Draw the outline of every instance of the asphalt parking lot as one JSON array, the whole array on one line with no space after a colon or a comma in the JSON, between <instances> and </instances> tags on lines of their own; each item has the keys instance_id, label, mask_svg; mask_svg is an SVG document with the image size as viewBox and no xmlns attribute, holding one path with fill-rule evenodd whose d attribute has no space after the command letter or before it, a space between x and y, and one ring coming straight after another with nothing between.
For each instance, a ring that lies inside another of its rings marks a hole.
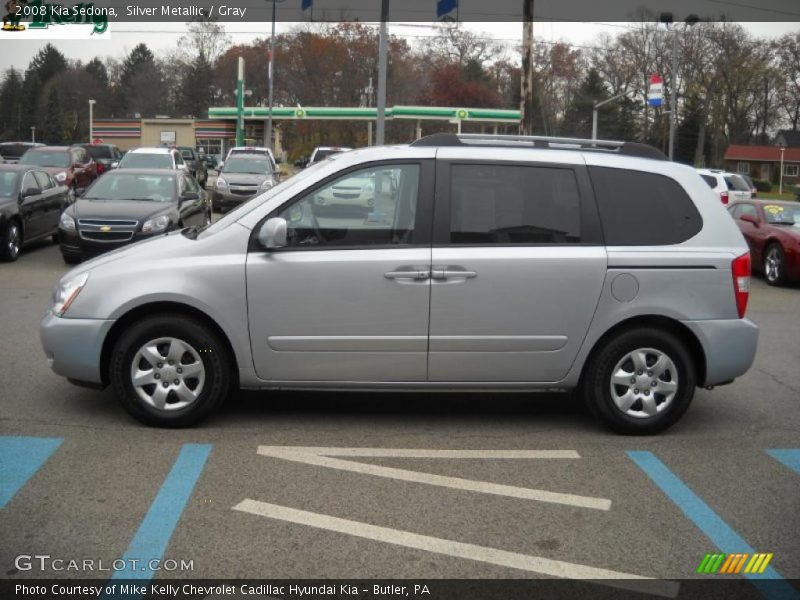
<instances>
[{"instance_id":1,"label":"asphalt parking lot","mask_svg":"<svg viewBox=\"0 0 800 600\"><path fill-rule=\"evenodd\" d=\"M76 388L48 370L38 341L38 325L57 278L66 271L57 247L45 242L25 249L17 263L0 265L0 380L2 384L0 447L6 455L0 505L0 564L4 578L109 577L80 571L18 568L16 556L44 554L65 559L113 560L138 554L193 562L193 569L156 573L154 577L407 578L643 577L675 580L697 577L696 569L707 552L773 553L766 577L800 580L800 287L770 288L759 277L753 280L748 315L762 328L756 362L748 374L731 385L697 393L688 414L660 437L617 437L596 424L579 403L565 395L237 393L221 412L200 428L177 431L146 429L116 405L112 392ZM651 591L669 598L676 590L656 580Z\"/></svg>"}]
</instances>

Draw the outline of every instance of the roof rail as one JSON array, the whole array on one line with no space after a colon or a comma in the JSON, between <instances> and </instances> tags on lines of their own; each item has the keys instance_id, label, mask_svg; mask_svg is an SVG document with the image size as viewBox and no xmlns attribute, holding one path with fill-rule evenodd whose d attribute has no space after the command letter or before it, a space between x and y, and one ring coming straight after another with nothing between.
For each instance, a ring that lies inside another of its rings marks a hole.
<instances>
[{"instance_id":1,"label":"roof rail","mask_svg":"<svg viewBox=\"0 0 800 600\"><path fill-rule=\"evenodd\" d=\"M663 152L649 145L633 142L538 136L511 135L438 133L424 137L412 142L411 146L478 146L501 147L523 147L551 149L594 151L661 160L668 160Z\"/></svg>"}]
</instances>

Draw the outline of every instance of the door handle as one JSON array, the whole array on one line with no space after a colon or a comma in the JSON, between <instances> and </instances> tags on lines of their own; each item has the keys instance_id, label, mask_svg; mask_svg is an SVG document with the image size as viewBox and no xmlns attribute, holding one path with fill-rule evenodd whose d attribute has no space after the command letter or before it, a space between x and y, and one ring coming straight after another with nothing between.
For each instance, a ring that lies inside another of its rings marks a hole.
<instances>
[{"instance_id":1,"label":"door handle","mask_svg":"<svg viewBox=\"0 0 800 600\"><path fill-rule=\"evenodd\" d=\"M429 270L418 270L402 270L386 272L384 275L385 278L395 280L400 279L423 280L430 279L431 273Z\"/></svg>"},{"instance_id":2,"label":"door handle","mask_svg":"<svg viewBox=\"0 0 800 600\"><path fill-rule=\"evenodd\" d=\"M445 269L433 269L431 272L432 279L439 280L444 280L452 278L472 278L477 277L477 272L467 270Z\"/></svg>"}]
</instances>

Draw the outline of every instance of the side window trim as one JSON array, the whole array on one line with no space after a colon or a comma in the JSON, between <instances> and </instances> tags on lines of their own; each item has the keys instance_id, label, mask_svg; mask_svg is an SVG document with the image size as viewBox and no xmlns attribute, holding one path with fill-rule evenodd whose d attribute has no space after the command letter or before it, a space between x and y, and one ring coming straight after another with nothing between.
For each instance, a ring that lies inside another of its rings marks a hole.
<instances>
[{"instance_id":1,"label":"side window trim","mask_svg":"<svg viewBox=\"0 0 800 600\"><path fill-rule=\"evenodd\" d=\"M596 202L587 169L584 165L559 163L486 160L464 159L439 159L437 162L435 200L433 223L433 247L543 247L566 246L602 246L604 242ZM452 244L450 240L451 214L451 173L453 166L485 165L510 166L572 170L577 182L580 206L580 242L559 244L549 243L475 244Z\"/></svg>"},{"instance_id":2,"label":"side window trim","mask_svg":"<svg viewBox=\"0 0 800 600\"><path fill-rule=\"evenodd\" d=\"M270 218L278 216L284 211L305 198L335 181L351 173L370 168L376 168L415 165L419 165L419 183L414 231L415 240L412 244L400 246L392 244L384 245L340 246L297 246L278 249L271 252L295 252L388 249L431 247L432 220L434 196L434 182L436 166L435 159L426 159L410 158L408 159L385 160L363 163L341 170L303 190L277 207L261 220L253 230L248 247L248 252L264 252L257 239L259 231L264 222Z\"/></svg>"}]
</instances>

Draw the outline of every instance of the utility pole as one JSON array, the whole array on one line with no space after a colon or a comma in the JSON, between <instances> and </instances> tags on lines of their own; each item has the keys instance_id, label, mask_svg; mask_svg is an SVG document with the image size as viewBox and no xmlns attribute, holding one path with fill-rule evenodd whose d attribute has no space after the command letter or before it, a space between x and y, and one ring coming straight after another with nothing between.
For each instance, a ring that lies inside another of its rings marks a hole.
<instances>
[{"instance_id":1,"label":"utility pole","mask_svg":"<svg viewBox=\"0 0 800 600\"><path fill-rule=\"evenodd\" d=\"M389 0L381 0L381 16L379 40L378 88L377 97L376 145L380 146L385 144L385 121L386 99L387 70L388 54L388 40L387 23L389 16Z\"/></svg>"},{"instance_id":2,"label":"utility pole","mask_svg":"<svg viewBox=\"0 0 800 600\"><path fill-rule=\"evenodd\" d=\"M273 110L274 70L275 25L276 23L276 3L284 0L272 0L272 19L270 45L268 73L268 116L267 125L265 133L264 145L269 148L272 148Z\"/></svg>"},{"instance_id":3,"label":"utility pole","mask_svg":"<svg viewBox=\"0 0 800 600\"><path fill-rule=\"evenodd\" d=\"M520 130L522 135L532 135L534 119L533 110L533 55L534 51L533 36L533 26L534 0L523 0L523 35L521 89L520 114Z\"/></svg>"},{"instance_id":4,"label":"utility pole","mask_svg":"<svg viewBox=\"0 0 800 600\"><path fill-rule=\"evenodd\" d=\"M677 89L678 53L678 32L673 25L672 65L671 63L672 85L672 89L670 95L670 118L669 141L669 148L668 152L669 160L672 161L674 156L674 147L677 113Z\"/></svg>"}]
</instances>

